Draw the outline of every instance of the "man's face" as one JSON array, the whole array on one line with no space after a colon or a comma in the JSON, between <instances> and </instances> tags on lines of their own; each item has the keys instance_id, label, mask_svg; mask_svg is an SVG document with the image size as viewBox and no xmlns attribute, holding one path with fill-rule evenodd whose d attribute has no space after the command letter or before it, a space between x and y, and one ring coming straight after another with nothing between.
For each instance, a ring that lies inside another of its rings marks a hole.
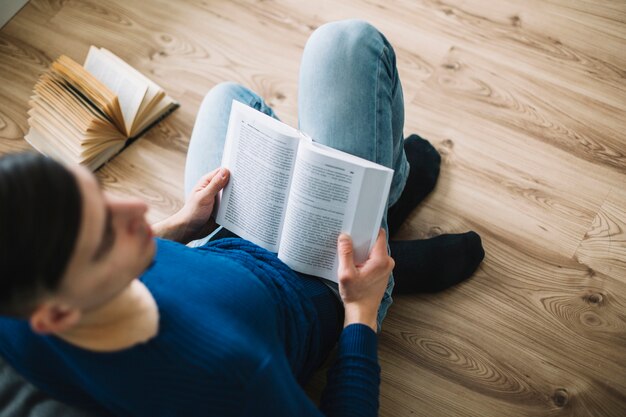
<instances>
[{"instance_id":1,"label":"man's face","mask_svg":"<svg viewBox=\"0 0 626 417\"><path fill-rule=\"evenodd\" d=\"M151 229L145 218L147 207L143 202L133 199L122 200L103 192L92 173L81 167L73 167L69 169L76 177L82 198L82 217L75 248L71 256L63 277L57 296L70 305L85 312L98 308L111 300L123 290L149 266L154 256L156 246Z\"/></svg>"}]
</instances>

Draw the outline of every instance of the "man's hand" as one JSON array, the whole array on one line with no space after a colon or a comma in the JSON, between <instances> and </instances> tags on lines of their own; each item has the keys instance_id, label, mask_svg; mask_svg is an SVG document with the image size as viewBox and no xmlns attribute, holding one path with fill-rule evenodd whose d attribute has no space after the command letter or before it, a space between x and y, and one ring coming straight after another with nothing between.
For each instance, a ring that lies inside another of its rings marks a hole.
<instances>
[{"instance_id":1,"label":"man's hand","mask_svg":"<svg viewBox=\"0 0 626 417\"><path fill-rule=\"evenodd\" d=\"M361 265L354 264L352 241L348 235L343 234L339 236L338 243L339 264L338 273L340 294L344 304L345 314L344 327L353 323L361 323L369 326L377 332L377 313L387 285L390 274L395 264L392 258L388 256L385 232L381 228L376 242L367 260Z\"/></svg>"},{"instance_id":2,"label":"man's hand","mask_svg":"<svg viewBox=\"0 0 626 417\"><path fill-rule=\"evenodd\" d=\"M229 171L225 168L218 168L202 177L195 186L189 196L184 206L176 213L169 218L162 221L154 225L153 228L156 235L183 243L187 243L193 240L202 238L209 234L216 228L217 224L212 216L215 207L216 195L227 185L229 178Z\"/></svg>"}]
</instances>

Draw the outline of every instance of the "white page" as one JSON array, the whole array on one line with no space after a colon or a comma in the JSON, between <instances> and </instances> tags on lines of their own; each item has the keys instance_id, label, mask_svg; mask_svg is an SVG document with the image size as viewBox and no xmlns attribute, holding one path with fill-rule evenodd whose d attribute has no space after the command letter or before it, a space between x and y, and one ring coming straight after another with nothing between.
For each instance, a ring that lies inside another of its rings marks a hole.
<instances>
[{"instance_id":1,"label":"white page","mask_svg":"<svg viewBox=\"0 0 626 417\"><path fill-rule=\"evenodd\" d=\"M393 170L364 159L309 141L303 141L300 146L293 178L278 257L294 270L328 279L337 282L338 261L336 244L338 236L341 232L348 233L352 238L355 263L362 263L367 259L377 237L387 200L393 174Z\"/></svg>"},{"instance_id":2,"label":"white page","mask_svg":"<svg viewBox=\"0 0 626 417\"><path fill-rule=\"evenodd\" d=\"M389 192L393 175L393 170L387 170L373 167L369 167L365 169L363 180L364 187L361 189L357 204L358 209L355 213L351 229L347 232L352 236L354 257L357 264L365 261L368 257L374 245L378 235L383 214L386 207Z\"/></svg>"},{"instance_id":3,"label":"white page","mask_svg":"<svg viewBox=\"0 0 626 417\"><path fill-rule=\"evenodd\" d=\"M91 46L84 65L85 69L88 71L115 93L118 97L124 121L127 136L130 135L131 129L140 107L149 87L149 83L128 70L94 46Z\"/></svg>"},{"instance_id":4,"label":"white page","mask_svg":"<svg viewBox=\"0 0 626 417\"><path fill-rule=\"evenodd\" d=\"M163 103L155 112L155 108L166 95L160 86L123 60L105 48L99 48L100 52L115 62L126 71L136 77L144 80L147 84L147 90L140 107L137 112L135 119L144 118L148 119L164 110L170 103ZM132 128L131 136L141 130L141 128L148 124L145 120L140 127L136 120ZM145 115L147 111L150 116ZM154 103L155 99L160 100Z\"/></svg>"},{"instance_id":5,"label":"white page","mask_svg":"<svg viewBox=\"0 0 626 417\"><path fill-rule=\"evenodd\" d=\"M365 262L377 238L380 224L386 205L394 171L391 169L375 163L318 143L312 142L310 146L314 147L316 152L335 158L339 156L349 162L365 167L363 182L364 187L360 190L360 194L356 205L357 209L354 215L352 226L349 230L345 230L352 237L355 263Z\"/></svg>"},{"instance_id":6,"label":"white page","mask_svg":"<svg viewBox=\"0 0 626 417\"><path fill-rule=\"evenodd\" d=\"M267 116L236 101L233 101L222 165L230 170L230 181L222 192L216 218L217 223L240 236L270 251L277 252L295 158L299 142L297 131Z\"/></svg>"},{"instance_id":7,"label":"white page","mask_svg":"<svg viewBox=\"0 0 626 417\"><path fill-rule=\"evenodd\" d=\"M294 170L292 183L278 257L293 269L300 272L321 277L337 282L337 271L338 263L336 242L341 231L350 232L362 183L365 168L347 161L330 157L317 151L313 145L303 142L298 152L298 159Z\"/></svg>"}]
</instances>

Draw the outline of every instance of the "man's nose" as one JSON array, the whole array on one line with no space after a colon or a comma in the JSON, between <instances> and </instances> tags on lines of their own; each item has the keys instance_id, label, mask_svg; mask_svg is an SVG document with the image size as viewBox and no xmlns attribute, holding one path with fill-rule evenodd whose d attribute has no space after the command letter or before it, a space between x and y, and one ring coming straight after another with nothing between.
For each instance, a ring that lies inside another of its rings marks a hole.
<instances>
[{"instance_id":1,"label":"man's nose","mask_svg":"<svg viewBox=\"0 0 626 417\"><path fill-rule=\"evenodd\" d=\"M130 218L138 218L143 219L144 216L148 209L147 205L143 202L139 200L135 199L130 199L123 202L118 205L118 210L124 215Z\"/></svg>"},{"instance_id":2,"label":"man's nose","mask_svg":"<svg viewBox=\"0 0 626 417\"><path fill-rule=\"evenodd\" d=\"M109 206L116 215L124 218L130 221L137 219L143 222L145 214L148 209L147 205L139 199L133 198L121 198L112 196L108 196L108 200Z\"/></svg>"},{"instance_id":3,"label":"man's nose","mask_svg":"<svg viewBox=\"0 0 626 417\"><path fill-rule=\"evenodd\" d=\"M140 201L127 201L118 208L119 209L118 214L123 218L126 225L127 232L132 235L142 231L145 226L145 214L147 211L147 205Z\"/></svg>"}]
</instances>

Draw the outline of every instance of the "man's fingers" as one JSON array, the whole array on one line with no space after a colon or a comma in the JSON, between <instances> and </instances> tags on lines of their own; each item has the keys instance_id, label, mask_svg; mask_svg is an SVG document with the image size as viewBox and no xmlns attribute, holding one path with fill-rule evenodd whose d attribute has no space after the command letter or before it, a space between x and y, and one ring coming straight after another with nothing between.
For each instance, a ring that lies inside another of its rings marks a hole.
<instances>
[{"instance_id":1,"label":"man's fingers","mask_svg":"<svg viewBox=\"0 0 626 417\"><path fill-rule=\"evenodd\" d=\"M385 231L381 227L376 241L374 245L367 261L361 266L361 273L367 274L377 270L389 270L390 273L395 264L392 258L388 255L386 235Z\"/></svg>"},{"instance_id":2,"label":"man's fingers","mask_svg":"<svg viewBox=\"0 0 626 417\"><path fill-rule=\"evenodd\" d=\"M222 168L217 168L212 171L202 176L196 185L196 188L201 189L205 188L211 181L215 176L221 169Z\"/></svg>"},{"instance_id":3,"label":"man's fingers","mask_svg":"<svg viewBox=\"0 0 626 417\"><path fill-rule=\"evenodd\" d=\"M219 168L207 174L202 178L199 191L201 191L203 195L215 196L220 190L224 188L228 181L229 175L229 171L225 168Z\"/></svg>"},{"instance_id":4,"label":"man's fingers","mask_svg":"<svg viewBox=\"0 0 626 417\"><path fill-rule=\"evenodd\" d=\"M339 260L345 264L353 263L353 249L352 242L350 236L344 233L341 233L338 238L338 241L337 245L338 249Z\"/></svg>"},{"instance_id":5,"label":"man's fingers","mask_svg":"<svg viewBox=\"0 0 626 417\"><path fill-rule=\"evenodd\" d=\"M384 229L380 228L377 239L371 251L370 258L374 257L385 256L387 255L387 245L386 234Z\"/></svg>"}]
</instances>

